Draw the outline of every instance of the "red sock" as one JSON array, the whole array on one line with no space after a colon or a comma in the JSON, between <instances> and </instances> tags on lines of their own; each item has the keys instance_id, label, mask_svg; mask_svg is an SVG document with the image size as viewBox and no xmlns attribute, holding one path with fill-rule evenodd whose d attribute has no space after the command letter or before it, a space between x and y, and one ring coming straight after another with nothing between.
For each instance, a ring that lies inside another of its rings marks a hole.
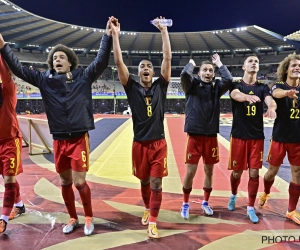
<instances>
[{"instance_id":1,"label":"red sock","mask_svg":"<svg viewBox=\"0 0 300 250\"><path fill-rule=\"evenodd\" d=\"M64 200L66 207L70 216L70 218L78 219L75 206L75 198L72 186L72 183L67 185L62 185L62 196Z\"/></svg>"},{"instance_id":2,"label":"red sock","mask_svg":"<svg viewBox=\"0 0 300 250\"><path fill-rule=\"evenodd\" d=\"M290 182L289 189L289 200L288 211L291 212L295 210L299 199L300 193L300 185Z\"/></svg>"},{"instance_id":3,"label":"red sock","mask_svg":"<svg viewBox=\"0 0 300 250\"><path fill-rule=\"evenodd\" d=\"M14 203L15 203L15 204L20 202L21 200L20 191L20 187L18 182L16 180L16 195Z\"/></svg>"},{"instance_id":4,"label":"red sock","mask_svg":"<svg viewBox=\"0 0 300 250\"><path fill-rule=\"evenodd\" d=\"M92 207L91 200L91 192L89 187L87 183L85 182L81 185L76 187L79 192L83 206L85 214L85 216L93 217Z\"/></svg>"},{"instance_id":5,"label":"red sock","mask_svg":"<svg viewBox=\"0 0 300 250\"><path fill-rule=\"evenodd\" d=\"M162 199L162 189L156 190L151 189L150 204L150 215L149 222L154 222L155 224L159 213L160 208Z\"/></svg>"},{"instance_id":6,"label":"red sock","mask_svg":"<svg viewBox=\"0 0 300 250\"><path fill-rule=\"evenodd\" d=\"M273 181L267 181L264 177L264 191L266 194L270 194L270 190L273 184L275 179L271 180Z\"/></svg>"},{"instance_id":7,"label":"red sock","mask_svg":"<svg viewBox=\"0 0 300 250\"><path fill-rule=\"evenodd\" d=\"M5 189L4 193L3 202L2 215L9 216L11 212L14 205L16 193L16 184L14 183L7 183L9 184L5 184Z\"/></svg>"},{"instance_id":8,"label":"red sock","mask_svg":"<svg viewBox=\"0 0 300 250\"><path fill-rule=\"evenodd\" d=\"M190 194L192 190L192 188L188 189L187 189L183 187L182 189L183 191L183 199L185 203L188 203L189 201Z\"/></svg>"},{"instance_id":9,"label":"red sock","mask_svg":"<svg viewBox=\"0 0 300 250\"><path fill-rule=\"evenodd\" d=\"M255 202L258 190L259 184L259 177L255 178L251 178L250 176L248 183L248 206L254 207Z\"/></svg>"},{"instance_id":10,"label":"red sock","mask_svg":"<svg viewBox=\"0 0 300 250\"><path fill-rule=\"evenodd\" d=\"M204 193L204 200L207 201L208 201L212 190L212 188L209 188L203 187Z\"/></svg>"},{"instance_id":11,"label":"red sock","mask_svg":"<svg viewBox=\"0 0 300 250\"><path fill-rule=\"evenodd\" d=\"M141 185L141 192L142 198L144 202L146 208L149 209L150 207L149 203L150 201L151 192L150 183L146 184L148 185Z\"/></svg>"},{"instance_id":12,"label":"red sock","mask_svg":"<svg viewBox=\"0 0 300 250\"><path fill-rule=\"evenodd\" d=\"M231 187L231 191L233 195L236 195L237 193L238 187L240 183L241 179L239 178L240 179L235 179L233 176L233 174L231 174L230 179Z\"/></svg>"}]
</instances>

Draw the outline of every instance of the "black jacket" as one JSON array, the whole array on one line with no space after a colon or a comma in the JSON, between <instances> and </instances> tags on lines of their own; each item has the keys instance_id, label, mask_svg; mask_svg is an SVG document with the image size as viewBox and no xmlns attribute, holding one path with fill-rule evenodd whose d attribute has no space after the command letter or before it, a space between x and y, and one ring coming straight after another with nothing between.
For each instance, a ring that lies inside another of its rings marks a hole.
<instances>
[{"instance_id":1,"label":"black jacket","mask_svg":"<svg viewBox=\"0 0 300 250\"><path fill-rule=\"evenodd\" d=\"M231 88L232 84L232 77L226 66L223 65L219 70L221 75L222 80L218 80L218 79L208 83L201 81L200 77L193 77L193 71L194 67L192 63L188 63L184 68L181 73L181 84L186 96L186 115L184 131L190 134L209 135L216 135L219 131L220 103L220 97Z\"/></svg>"},{"instance_id":2,"label":"black jacket","mask_svg":"<svg viewBox=\"0 0 300 250\"><path fill-rule=\"evenodd\" d=\"M112 37L105 34L102 38L99 51L94 61L85 69L76 69L71 72L72 77L69 79L66 74L58 74L53 70L49 70L45 72L40 72L36 70L31 70L27 67L22 65L7 44L1 49L1 53L12 72L18 77L27 82L39 88L42 96L50 129L50 133L55 137L65 134L69 134L70 135L91 130L95 128L94 124L92 104L91 86L94 81L99 78L103 71L107 68L111 51L112 43Z\"/></svg>"}]
</instances>

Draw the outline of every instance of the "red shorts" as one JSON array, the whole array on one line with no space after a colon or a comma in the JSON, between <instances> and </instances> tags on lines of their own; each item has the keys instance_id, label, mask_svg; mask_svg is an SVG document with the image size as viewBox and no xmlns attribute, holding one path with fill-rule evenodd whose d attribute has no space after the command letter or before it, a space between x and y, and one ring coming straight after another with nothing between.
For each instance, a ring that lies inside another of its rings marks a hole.
<instances>
[{"instance_id":1,"label":"red shorts","mask_svg":"<svg viewBox=\"0 0 300 250\"><path fill-rule=\"evenodd\" d=\"M22 139L23 138L17 137L5 140L0 140L0 174L4 176L16 176L21 173L23 172L21 157Z\"/></svg>"},{"instance_id":2,"label":"red shorts","mask_svg":"<svg viewBox=\"0 0 300 250\"><path fill-rule=\"evenodd\" d=\"M74 138L66 140L53 140L54 159L56 167L56 172L61 173L69 169L71 169L76 172L83 172L88 171L89 167L89 147L90 149L89 142L89 135L88 133L78 138Z\"/></svg>"},{"instance_id":3,"label":"red shorts","mask_svg":"<svg viewBox=\"0 0 300 250\"><path fill-rule=\"evenodd\" d=\"M264 139L252 140L246 140L242 139L234 138L231 137L230 146L230 155L229 159L228 168L230 170L246 170L249 168L258 169L262 168L263 157L264 147Z\"/></svg>"},{"instance_id":4,"label":"red shorts","mask_svg":"<svg viewBox=\"0 0 300 250\"><path fill-rule=\"evenodd\" d=\"M194 136L188 135L187 140L186 154L186 158L185 163L192 164L198 164L199 161L202 155L203 158L203 163L206 164L214 164L219 162L218 146L218 142L217 137L201 136Z\"/></svg>"},{"instance_id":5,"label":"red shorts","mask_svg":"<svg viewBox=\"0 0 300 250\"><path fill-rule=\"evenodd\" d=\"M284 143L273 141L271 141L267 158L267 163L268 161L270 165L275 166L279 166L282 164L286 154L287 152L289 163L294 166L300 166L300 143Z\"/></svg>"},{"instance_id":6,"label":"red shorts","mask_svg":"<svg viewBox=\"0 0 300 250\"><path fill-rule=\"evenodd\" d=\"M167 158L167 145L165 139L155 140L150 141L138 142L134 141L132 147L132 170L134 175L141 180L148 180L149 176L159 178L161 178L168 175Z\"/></svg>"}]
</instances>

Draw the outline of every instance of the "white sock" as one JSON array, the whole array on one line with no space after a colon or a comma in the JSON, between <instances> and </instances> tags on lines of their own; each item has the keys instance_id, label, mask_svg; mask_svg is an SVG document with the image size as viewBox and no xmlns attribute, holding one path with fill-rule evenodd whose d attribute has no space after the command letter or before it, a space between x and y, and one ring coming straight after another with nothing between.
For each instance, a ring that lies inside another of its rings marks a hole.
<instances>
[{"instance_id":1,"label":"white sock","mask_svg":"<svg viewBox=\"0 0 300 250\"><path fill-rule=\"evenodd\" d=\"M202 203L203 205L206 201L208 204L208 201L203 200Z\"/></svg>"},{"instance_id":2,"label":"white sock","mask_svg":"<svg viewBox=\"0 0 300 250\"><path fill-rule=\"evenodd\" d=\"M14 204L15 207L23 207L23 205L24 205L22 201L19 202Z\"/></svg>"},{"instance_id":3,"label":"white sock","mask_svg":"<svg viewBox=\"0 0 300 250\"><path fill-rule=\"evenodd\" d=\"M236 197L236 195L232 194L231 193L231 197Z\"/></svg>"},{"instance_id":4,"label":"white sock","mask_svg":"<svg viewBox=\"0 0 300 250\"><path fill-rule=\"evenodd\" d=\"M250 206L247 206L247 210L255 210L254 207Z\"/></svg>"},{"instance_id":5,"label":"white sock","mask_svg":"<svg viewBox=\"0 0 300 250\"><path fill-rule=\"evenodd\" d=\"M9 216L3 215L1 215L1 219L5 221L7 224L8 222Z\"/></svg>"}]
</instances>

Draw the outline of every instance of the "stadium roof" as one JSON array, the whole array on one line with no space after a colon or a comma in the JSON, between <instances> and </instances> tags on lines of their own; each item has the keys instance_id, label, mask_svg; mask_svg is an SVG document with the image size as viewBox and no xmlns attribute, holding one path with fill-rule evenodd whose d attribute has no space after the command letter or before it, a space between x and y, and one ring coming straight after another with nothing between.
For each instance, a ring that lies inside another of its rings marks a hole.
<instances>
[{"instance_id":1,"label":"stadium roof","mask_svg":"<svg viewBox=\"0 0 300 250\"><path fill-rule=\"evenodd\" d=\"M59 43L63 44L74 49L78 53L93 53L97 51L101 38L105 31L105 28L76 26L71 24L59 22L41 17L31 13L15 5L11 1L0 0L0 32L6 42L9 42L12 48L42 51L47 51L52 47ZM275 51L280 52L280 51L300 49L300 42L284 38L283 36L258 26L254 25L244 27L220 30L192 32L169 32L173 55L177 53L181 55L200 54L211 54L215 52L222 54L251 53L261 53ZM161 54L162 46L161 34L157 32L140 32L122 31L120 35L120 42L123 52L127 54Z\"/></svg>"},{"instance_id":2,"label":"stadium roof","mask_svg":"<svg viewBox=\"0 0 300 250\"><path fill-rule=\"evenodd\" d=\"M283 38L285 39L294 40L295 41L299 41L300 43L300 30L298 31L297 31L288 35L285 37Z\"/></svg>"}]
</instances>

